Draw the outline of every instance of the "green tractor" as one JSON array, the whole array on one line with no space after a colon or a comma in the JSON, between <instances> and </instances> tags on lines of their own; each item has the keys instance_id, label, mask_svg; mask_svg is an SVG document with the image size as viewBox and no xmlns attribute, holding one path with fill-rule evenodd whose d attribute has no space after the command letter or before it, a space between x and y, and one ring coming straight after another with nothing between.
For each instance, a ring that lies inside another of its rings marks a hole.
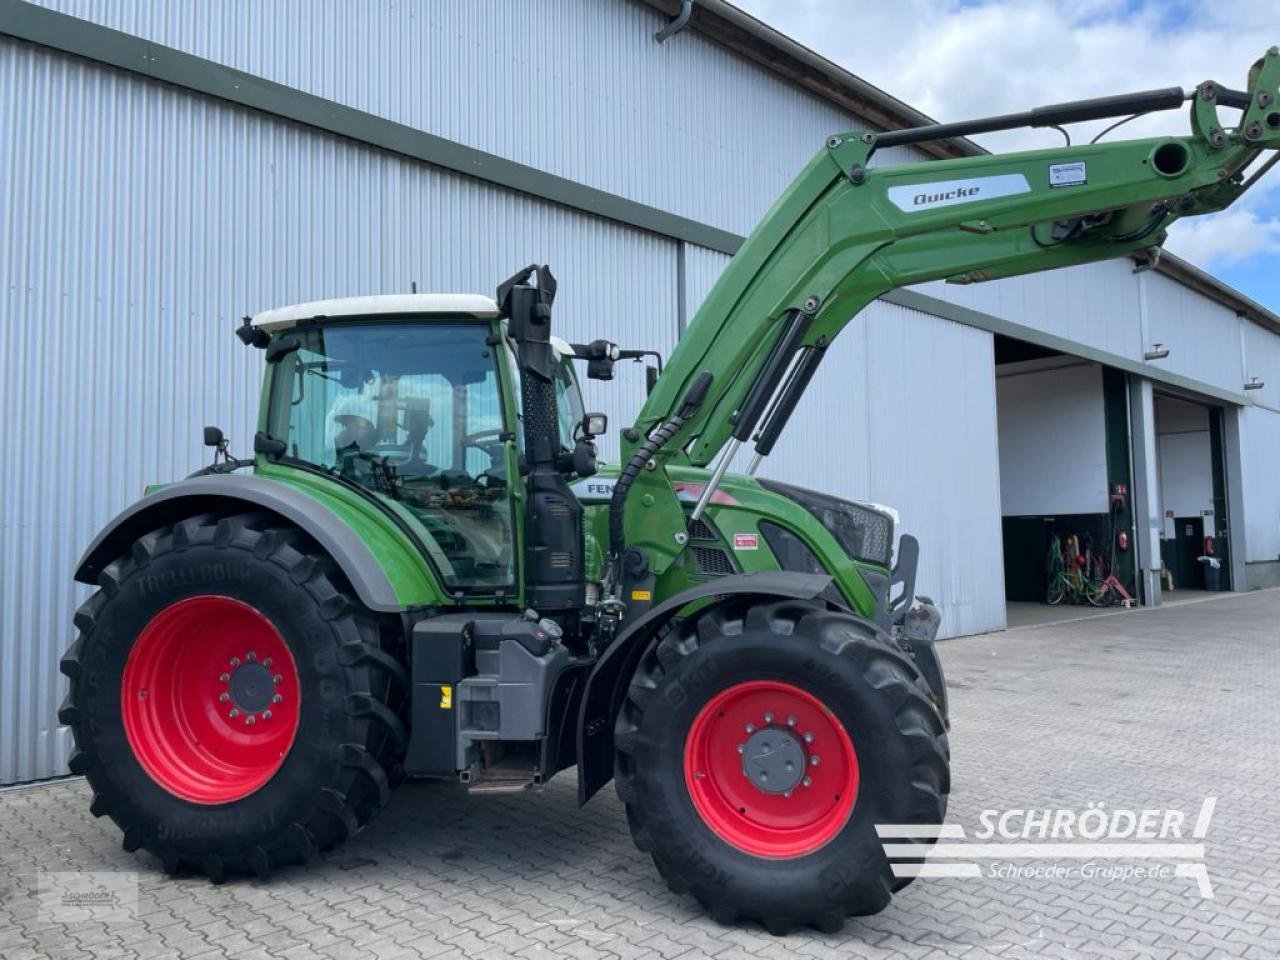
<instances>
[{"instance_id":1,"label":"green tractor","mask_svg":"<svg viewBox=\"0 0 1280 960\"><path fill-rule=\"evenodd\" d=\"M75 574L98 589L75 614L79 636L61 662L71 690L59 717L76 735L71 770L89 778L93 813L112 817L128 850L148 849L171 871L201 870L214 880L303 862L351 837L374 819L404 776L459 779L478 792L523 789L576 766L581 803L613 779L634 837L674 890L691 892L720 922L753 917L777 933L803 923L834 931L847 916L879 911L918 871L949 795L948 702L935 642L939 612L915 593L916 541L903 536L894 555L892 511L754 477L837 333L871 300L899 286L940 278L969 283L1157 249L1173 219L1224 209L1262 173L1254 163L1280 144L1280 57L1274 49L1254 67L1246 92L1207 84L1069 104L964 124L832 137L734 256L621 437L620 467L598 467L594 445L605 419L584 411L574 365L607 380L619 360L643 355L605 341L570 346L551 334L555 282L546 267L529 267L498 287L497 296L399 294L301 304L248 317L236 333L266 361L254 458L232 460L219 430L205 430L214 463L189 478L153 489L98 534ZM1166 109L1191 102L1192 134L870 169L877 148L1021 125L1042 126ZM888 860L876 825L908 825L918 856ZM743 443L757 453L747 475L726 472ZM1232 127L1218 120L1219 105L1243 112Z\"/></svg>"}]
</instances>

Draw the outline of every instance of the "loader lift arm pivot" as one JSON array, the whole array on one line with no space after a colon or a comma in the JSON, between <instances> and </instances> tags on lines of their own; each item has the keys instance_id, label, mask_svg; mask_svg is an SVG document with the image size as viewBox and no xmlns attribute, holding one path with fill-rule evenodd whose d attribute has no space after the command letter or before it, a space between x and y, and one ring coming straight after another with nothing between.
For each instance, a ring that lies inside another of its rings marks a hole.
<instances>
[{"instance_id":1,"label":"loader lift arm pivot","mask_svg":"<svg viewBox=\"0 0 1280 960\"><path fill-rule=\"evenodd\" d=\"M613 503L628 546L644 550L654 573L661 573L682 551L686 518L663 468L668 464L706 466L722 454L704 501L740 445L756 438L758 455L767 454L828 344L863 308L892 289L938 279L969 283L1095 262L1160 246L1175 219L1224 210L1258 178L1245 176L1262 152L1280 150L1280 52L1274 47L1251 69L1247 91L1234 91L1207 81L1188 94L1174 88L1041 108L1020 114L878 134L851 133L832 136L747 238L693 318L623 443L623 463L640 456L653 461ZM875 149L968 133L1073 122L1177 108L1190 101L1191 134L869 168ZM683 402L696 380L710 383L695 411ZM654 451L650 440L675 418L682 424ZM1218 116L1219 105L1243 111L1235 125L1226 125Z\"/></svg>"}]
</instances>

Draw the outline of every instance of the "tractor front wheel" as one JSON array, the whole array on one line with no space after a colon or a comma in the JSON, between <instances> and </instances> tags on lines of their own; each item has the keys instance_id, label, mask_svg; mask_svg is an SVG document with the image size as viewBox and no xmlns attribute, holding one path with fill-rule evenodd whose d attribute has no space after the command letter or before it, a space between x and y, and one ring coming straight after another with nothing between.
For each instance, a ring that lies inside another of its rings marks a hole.
<instances>
[{"instance_id":1,"label":"tractor front wheel","mask_svg":"<svg viewBox=\"0 0 1280 960\"><path fill-rule=\"evenodd\" d=\"M908 883L909 869L895 875L876 829L877 824L939 824L945 813L949 756L944 724L914 663L871 622L824 606L791 601L729 602L687 620L674 622L639 664L617 722L615 779L637 846L648 852L673 891L691 892L718 921L730 923L740 917L755 919L777 934L803 924L834 932L849 915L873 914L887 905L893 892ZM929 839L906 838L891 841L919 854L895 860L918 863Z\"/></svg>"},{"instance_id":2,"label":"tractor front wheel","mask_svg":"<svg viewBox=\"0 0 1280 960\"><path fill-rule=\"evenodd\" d=\"M351 596L337 567L301 532L259 515L199 516L148 534L102 573L99 589L75 615L80 635L61 662L71 687L59 717L75 734L71 771L85 774L94 792L91 812L108 815L121 827L126 850L143 848L157 855L168 870L198 869L216 880L249 870L260 875L334 846L366 825L387 801L406 741L400 714L407 692L405 674L395 650L395 631L382 625Z\"/></svg>"}]
</instances>

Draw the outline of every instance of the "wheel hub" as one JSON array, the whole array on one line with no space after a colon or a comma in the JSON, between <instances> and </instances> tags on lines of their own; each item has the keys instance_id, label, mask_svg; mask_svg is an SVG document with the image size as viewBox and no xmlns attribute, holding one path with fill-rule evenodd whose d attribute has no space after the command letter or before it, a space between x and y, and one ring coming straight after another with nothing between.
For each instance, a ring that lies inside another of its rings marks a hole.
<instances>
[{"instance_id":1,"label":"wheel hub","mask_svg":"<svg viewBox=\"0 0 1280 960\"><path fill-rule=\"evenodd\" d=\"M746 742L742 754L743 772L756 788L766 793L787 795L802 782L808 762L804 746L800 738L786 728L768 727L754 732Z\"/></svg>"},{"instance_id":2,"label":"wheel hub","mask_svg":"<svg viewBox=\"0 0 1280 960\"><path fill-rule=\"evenodd\" d=\"M275 694L276 686L272 673L268 666L257 662L244 662L231 673L228 683L230 702L244 714L253 715L262 713L270 707Z\"/></svg>"}]
</instances>

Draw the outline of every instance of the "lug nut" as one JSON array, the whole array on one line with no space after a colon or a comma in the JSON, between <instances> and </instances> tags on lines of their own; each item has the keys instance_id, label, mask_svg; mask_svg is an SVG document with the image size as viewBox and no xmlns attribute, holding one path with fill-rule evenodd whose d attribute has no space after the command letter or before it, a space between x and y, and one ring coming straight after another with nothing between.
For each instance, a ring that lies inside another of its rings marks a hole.
<instances>
[{"instance_id":1,"label":"lug nut","mask_svg":"<svg viewBox=\"0 0 1280 960\"><path fill-rule=\"evenodd\" d=\"M249 662L254 662L256 659L256 651L249 651L246 656L246 660Z\"/></svg>"},{"instance_id":2,"label":"lug nut","mask_svg":"<svg viewBox=\"0 0 1280 960\"><path fill-rule=\"evenodd\" d=\"M240 715L240 711L236 708L232 708L228 716L233 719L238 717Z\"/></svg>"},{"instance_id":3,"label":"lug nut","mask_svg":"<svg viewBox=\"0 0 1280 960\"><path fill-rule=\"evenodd\" d=\"M737 744L737 751L740 755L745 753L746 745L744 744Z\"/></svg>"},{"instance_id":4,"label":"lug nut","mask_svg":"<svg viewBox=\"0 0 1280 960\"><path fill-rule=\"evenodd\" d=\"M783 792L783 796L787 798L791 797L792 793L792 791L791 790L787 790Z\"/></svg>"},{"instance_id":5,"label":"lug nut","mask_svg":"<svg viewBox=\"0 0 1280 960\"><path fill-rule=\"evenodd\" d=\"M804 741L807 743L812 743L814 739L814 734L811 732L806 732L803 736Z\"/></svg>"},{"instance_id":6,"label":"lug nut","mask_svg":"<svg viewBox=\"0 0 1280 960\"><path fill-rule=\"evenodd\" d=\"M786 723L789 727L793 727L796 725L797 721L796 717L793 715L788 716Z\"/></svg>"},{"instance_id":7,"label":"lug nut","mask_svg":"<svg viewBox=\"0 0 1280 960\"><path fill-rule=\"evenodd\" d=\"M812 782L808 776L805 776L801 782L803 786L807 787L811 786Z\"/></svg>"},{"instance_id":8,"label":"lug nut","mask_svg":"<svg viewBox=\"0 0 1280 960\"><path fill-rule=\"evenodd\" d=\"M230 674L225 672L219 675L219 680L224 683L230 681Z\"/></svg>"},{"instance_id":9,"label":"lug nut","mask_svg":"<svg viewBox=\"0 0 1280 960\"><path fill-rule=\"evenodd\" d=\"M265 709L262 715L264 719L271 719L272 714L270 709Z\"/></svg>"},{"instance_id":10,"label":"lug nut","mask_svg":"<svg viewBox=\"0 0 1280 960\"><path fill-rule=\"evenodd\" d=\"M282 675L277 674L272 677L273 683L278 684L282 682Z\"/></svg>"},{"instance_id":11,"label":"lug nut","mask_svg":"<svg viewBox=\"0 0 1280 960\"><path fill-rule=\"evenodd\" d=\"M764 715L764 724L772 724L774 719L774 715L770 712L766 712Z\"/></svg>"},{"instance_id":12,"label":"lug nut","mask_svg":"<svg viewBox=\"0 0 1280 960\"><path fill-rule=\"evenodd\" d=\"M245 725L250 726L254 725L255 721L255 716L251 714L245 718Z\"/></svg>"},{"instance_id":13,"label":"lug nut","mask_svg":"<svg viewBox=\"0 0 1280 960\"><path fill-rule=\"evenodd\" d=\"M219 702L226 702L230 700L230 693L224 692L219 695Z\"/></svg>"},{"instance_id":14,"label":"lug nut","mask_svg":"<svg viewBox=\"0 0 1280 960\"><path fill-rule=\"evenodd\" d=\"M810 757L810 764L814 766L819 765L820 759L816 754Z\"/></svg>"},{"instance_id":15,"label":"lug nut","mask_svg":"<svg viewBox=\"0 0 1280 960\"><path fill-rule=\"evenodd\" d=\"M273 695L272 700L273 703L278 703L282 702L283 696L277 693Z\"/></svg>"},{"instance_id":16,"label":"lug nut","mask_svg":"<svg viewBox=\"0 0 1280 960\"><path fill-rule=\"evenodd\" d=\"M269 669L272 665L273 661L269 656L263 660L263 665Z\"/></svg>"},{"instance_id":17,"label":"lug nut","mask_svg":"<svg viewBox=\"0 0 1280 960\"><path fill-rule=\"evenodd\" d=\"M238 667L242 661L237 657L232 657L230 660L230 665L233 667Z\"/></svg>"},{"instance_id":18,"label":"lug nut","mask_svg":"<svg viewBox=\"0 0 1280 960\"><path fill-rule=\"evenodd\" d=\"M754 724L748 723L745 727L745 732L748 734L753 734L756 729Z\"/></svg>"}]
</instances>

